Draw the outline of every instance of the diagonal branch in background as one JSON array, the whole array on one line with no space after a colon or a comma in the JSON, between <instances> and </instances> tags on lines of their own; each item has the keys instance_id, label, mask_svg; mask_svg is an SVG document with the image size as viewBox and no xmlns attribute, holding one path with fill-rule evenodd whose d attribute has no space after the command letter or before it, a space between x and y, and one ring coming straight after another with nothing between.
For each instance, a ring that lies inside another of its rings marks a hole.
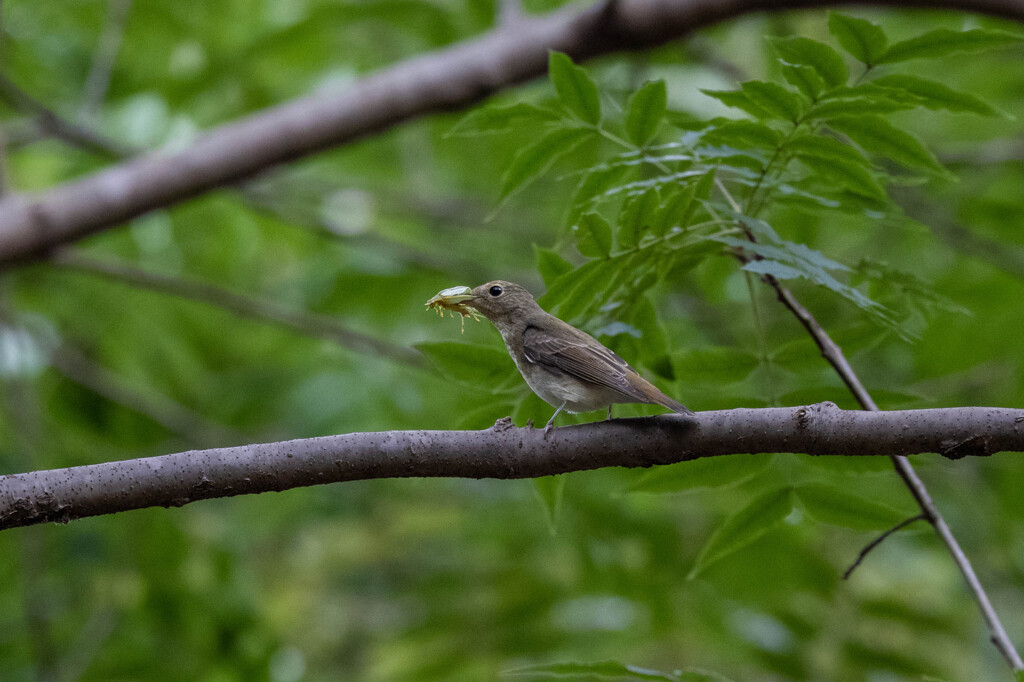
<instances>
[{"instance_id":1,"label":"diagonal branch in background","mask_svg":"<svg viewBox=\"0 0 1024 682\"><path fill-rule=\"evenodd\" d=\"M897 454L891 454L890 458L897 473L910 491L926 519L947 548L977 602L991 634L991 640L1014 672L1024 670L1024 663L1005 630L970 562L941 513L931 498L926 487L908 460ZM863 408L875 414L880 413L877 405L862 384L841 349L812 315L793 295L790 291L771 275L766 275L762 278L774 288L781 303L795 315L819 347L822 356L834 369ZM955 449L962 447L974 447L969 439L950 446Z\"/></svg>"},{"instance_id":2,"label":"diagonal branch in background","mask_svg":"<svg viewBox=\"0 0 1024 682\"><path fill-rule=\"evenodd\" d=\"M216 422L201 414L148 387L134 386L106 367L88 358L70 345L62 345L50 355L49 362L53 369L70 381L108 400L147 417L168 430L181 436L196 444L205 444L246 441L246 435Z\"/></svg>"},{"instance_id":3,"label":"diagonal branch in background","mask_svg":"<svg viewBox=\"0 0 1024 682\"><path fill-rule=\"evenodd\" d=\"M1024 663L1007 634L969 560L911 464L904 456L889 455L895 470L911 493L926 519L946 546L977 602L991 634L991 640L1014 671L1024 671ZM861 382L841 349L815 318L777 278L765 273L761 279L774 289L779 301L793 313L817 345L821 355L834 369L863 409L877 413L879 408ZM716 179L716 184L735 212L740 208L722 183ZM742 263L761 259L758 255L749 256L737 250L732 254ZM740 221L739 226L750 242L757 243L757 238L751 229ZM969 440L955 446L971 447Z\"/></svg>"},{"instance_id":4,"label":"diagonal branch in background","mask_svg":"<svg viewBox=\"0 0 1024 682\"><path fill-rule=\"evenodd\" d=\"M388 238L376 231L341 236L317 210L299 216L281 206L280 196L286 192L294 199L295 193L289 190L296 184L309 188L309 177L293 181L284 173L262 174L259 179L234 185L238 195L249 208L290 224L297 224L348 246L369 246L395 253L405 262L432 269L449 268L454 265L464 273L478 273L470 278L483 280L487 277L477 259L457 256L449 251L443 257L430 255ZM33 139L28 138L23 130L19 144L50 137L76 148L105 158L126 159L142 155L146 150L121 144L89 126L73 123L5 77L0 72L0 99L5 89L18 93L11 104L32 119ZM454 202L434 201L403 196L387 196L386 201L389 206L396 206L418 216L423 214L436 225L446 225L453 221ZM484 211L477 217L460 208L457 222L479 224L484 220ZM318 188L323 192L339 190L337 184ZM300 196L295 203L310 203ZM0 149L4 140L0 130ZM318 196L315 202L322 202L324 197Z\"/></svg>"},{"instance_id":5,"label":"diagonal branch in background","mask_svg":"<svg viewBox=\"0 0 1024 682\"><path fill-rule=\"evenodd\" d=\"M955 212L937 202L935 197L908 192L905 188L893 188L892 197L905 214L927 225L936 236L957 252L983 261L1015 277L1024 279L1024 250L1009 243L1002 243L984 236L964 225L957 222L952 216Z\"/></svg>"},{"instance_id":6,"label":"diagonal branch in background","mask_svg":"<svg viewBox=\"0 0 1024 682\"><path fill-rule=\"evenodd\" d=\"M389 359L419 369L427 367L424 358L416 351L345 327L331 317L287 309L272 303L229 291L208 283L178 278L145 270L129 264L97 259L63 250L52 256L49 262L69 270L103 277L222 308L234 314L263 322L271 322L312 336L330 341L348 349Z\"/></svg>"},{"instance_id":7,"label":"diagonal branch in background","mask_svg":"<svg viewBox=\"0 0 1024 682\"><path fill-rule=\"evenodd\" d=\"M75 123L63 117L44 105L4 75L0 74L0 99L6 101L13 107L32 118L39 129L85 150L109 159L124 159L133 152L130 148L106 137L87 127Z\"/></svg>"},{"instance_id":8,"label":"diagonal branch in background","mask_svg":"<svg viewBox=\"0 0 1024 682\"><path fill-rule=\"evenodd\" d=\"M641 467L737 453L801 452L816 455L903 455L954 450L956 456L984 456L1003 450L1024 451L1024 410L978 407L883 412L843 411L831 402L801 407L710 411L684 417L673 415L605 421L558 428L546 436L541 429L513 427L508 417L482 431L397 431L353 434L180 453L132 460L0 476L0 529L157 506L179 506L197 500L351 480L412 477L529 478L614 466ZM969 450L953 447L965 441L974 444Z\"/></svg>"},{"instance_id":9,"label":"diagonal branch in background","mask_svg":"<svg viewBox=\"0 0 1024 682\"><path fill-rule=\"evenodd\" d=\"M81 118L90 119L95 116L106 97L113 69L122 41L132 3L132 0L108 0L106 21L97 45L86 81L79 113Z\"/></svg>"},{"instance_id":10,"label":"diagonal branch in background","mask_svg":"<svg viewBox=\"0 0 1024 682\"><path fill-rule=\"evenodd\" d=\"M610 0L581 10L572 6L545 16L509 22L483 36L402 62L367 77L339 95L300 98L209 131L188 148L173 154L152 153L51 189L37 197L16 194L0 202L0 265L40 256L55 247L118 224L156 208L164 207L253 175L272 166L368 136L431 113L463 108L493 93L545 73L548 50L563 51L579 61L615 51L653 47L724 20L758 11L831 6L838 3L819 0ZM909 0L874 0L877 5L935 7L980 12L1024 22L1024 0Z\"/></svg>"}]
</instances>

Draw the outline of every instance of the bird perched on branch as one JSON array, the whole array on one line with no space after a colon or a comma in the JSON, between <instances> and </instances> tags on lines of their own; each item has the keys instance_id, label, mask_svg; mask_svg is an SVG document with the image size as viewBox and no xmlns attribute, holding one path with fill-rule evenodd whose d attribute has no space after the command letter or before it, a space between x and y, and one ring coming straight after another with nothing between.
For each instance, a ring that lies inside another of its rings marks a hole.
<instances>
[{"instance_id":1,"label":"bird perched on branch","mask_svg":"<svg viewBox=\"0 0 1024 682\"><path fill-rule=\"evenodd\" d=\"M499 331L516 366L534 393L557 409L545 427L545 434L549 431L557 415L563 410L574 413L591 411L607 407L610 419L612 405L616 403L658 404L683 415L694 414L688 408L666 395L642 377L624 360L591 336L544 311L525 288L513 283L498 280L471 289L462 286L446 289L427 302L427 306L445 308L466 316L478 312L490 320Z\"/></svg>"}]
</instances>

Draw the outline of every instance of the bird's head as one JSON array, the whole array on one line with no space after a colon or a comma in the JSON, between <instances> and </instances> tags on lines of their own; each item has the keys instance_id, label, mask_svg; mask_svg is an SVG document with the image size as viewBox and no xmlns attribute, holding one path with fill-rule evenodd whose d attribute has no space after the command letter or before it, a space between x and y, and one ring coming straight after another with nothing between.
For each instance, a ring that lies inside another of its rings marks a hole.
<instances>
[{"instance_id":1,"label":"bird's head","mask_svg":"<svg viewBox=\"0 0 1024 682\"><path fill-rule=\"evenodd\" d=\"M493 322L500 320L518 311L525 311L537 306L531 293L521 286L507 281L496 280L478 286L471 291L473 298L465 301L465 305L472 307Z\"/></svg>"}]
</instances>

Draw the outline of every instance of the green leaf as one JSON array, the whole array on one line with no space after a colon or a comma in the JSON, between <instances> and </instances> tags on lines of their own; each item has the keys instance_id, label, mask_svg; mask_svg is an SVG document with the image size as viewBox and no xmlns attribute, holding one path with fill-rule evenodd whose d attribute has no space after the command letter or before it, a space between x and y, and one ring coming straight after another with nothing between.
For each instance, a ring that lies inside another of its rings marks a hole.
<instances>
[{"instance_id":1,"label":"green leaf","mask_svg":"<svg viewBox=\"0 0 1024 682\"><path fill-rule=\"evenodd\" d=\"M567 662L536 665L527 666L506 671L504 675L529 675L533 677L540 675L548 677L569 677L575 679L579 679L584 676L612 677L667 682L679 682L680 678L674 674L666 673L612 661L600 661L602 662L583 663Z\"/></svg>"},{"instance_id":2,"label":"green leaf","mask_svg":"<svg viewBox=\"0 0 1024 682\"><path fill-rule=\"evenodd\" d=\"M1013 118L1007 114L997 109L980 98L971 94L953 90L938 82L910 75L891 75L875 79L873 83L886 87L901 90L910 94L917 98L922 106L932 109L942 109L955 112L964 112L987 116L999 116Z\"/></svg>"},{"instance_id":3,"label":"green leaf","mask_svg":"<svg viewBox=\"0 0 1024 682\"><path fill-rule=\"evenodd\" d=\"M580 119L592 125L599 123L601 116L600 102L598 89L586 70L574 64L568 56L562 53L551 51L549 55L549 76L561 102L570 112Z\"/></svg>"},{"instance_id":4,"label":"green leaf","mask_svg":"<svg viewBox=\"0 0 1024 682\"><path fill-rule=\"evenodd\" d=\"M618 218L618 230L616 234L617 243L621 249L626 250L638 246L643 233L649 230L654 221L656 213L660 203L659 193L656 187L651 187L626 202Z\"/></svg>"},{"instance_id":5,"label":"green leaf","mask_svg":"<svg viewBox=\"0 0 1024 682\"><path fill-rule=\"evenodd\" d=\"M667 92L665 82L661 80L645 82L628 100L625 122L625 130L630 140L638 146L644 146L653 138L664 117L667 104Z\"/></svg>"},{"instance_id":6,"label":"green leaf","mask_svg":"<svg viewBox=\"0 0 1024 682\"><path fill-rule=\"evenodd\" d=\"M902 101L892 98L885 98L869 95L838 98L829 98L814 104L807 116L808 120L828 121L836 118L889 113L915 108L919 102L915 100L906 100Z\"/></svg>"},{"instance_id":7,"label":"green leaf","mask_svg":"<svg viewBox=\"0 0 1024 682\"><path fill-rule=\"evenodd\" d=\"M728 235L708 235L704 239L724 244L734 249L738 249L760 256L742 267L746 271L761 275L770 275L781 280L799 278L805 278L842 296L869 314L873 320L897 332L902 333L888 309L867 297L856 288L840 282L830 274L830 270L849 271L848 267L826 257L818 251L801 244L781 240L769 224L734 212L733 218L755 234L761 241L755 242Z\"/></svg>"},{"instance_id":8,"label":"green leaf","mask_svg":"<svg viewBox=\"0 0 1024 682\"><path fill-rule=\"evenodd\" d=\"M793 492L791 487L784 487L764 494L752 500L749 504L725 521L712 535L708 541L702 548L693 567L687 576L688 581L694 579L710 565L728 555L750 544L778 525L793 511Z\"/></svg>"},{"instance_id":9,"label":"green leaf","mask_svg":"<svg viewBox=\"0 0 1024 682\"><path fill-rule=\"evenodd\" d=\"M577 248L582 255L593 258L607 258L611 251L613 234L611 226L601 215L591 212L581 216L578 223L571 228L575 237Z\"/></svg>"},{"instance_id":10,"label":"green leaf","mask_svg":"<svg viewBox=\"0 0 1024 682\"><path fill-rule=\"evenodd\" d=\"M837 160L827 160L815 157L807 157L800 160L814 175L817 179L827 181L831 184L840 184L854 194L877 199L884 199L886 195L885 189L875 176L870 171L859 165Z\"/></svg>"},{"instance_id":11,"label":"green leaf","mask_svg":"<svg viewBox=\"0 0 1024 682\"><path fill-rule=\"evenodd\" d=\"M550 535L556 535L557 526L567 477L563 475L537 477L532 480L535 492L542 507L549 526Z\"/></svg>"},{"instance_id":12,"label":"green leaf","mask_svg":"<svg viewBox=\"0 0 1024 682\"><path fill-rule=\"evenodd\" d=\"M595 291L601 290L601 285L609 280L619 268L615 259L602 259L591 261L558 278L538 301L542 308L570 323L576 321L576 317L594 304Z\"/></svg>"},{"instance_id":13,"label":"green leaf","mask_svg":"<svg viewBox=\"0 0 1024 682\"><path fill-rule=\"evenodd\" d=\"M846 65L841 56L826 44L804 37L771 38L771 44L784 62L788 64L810 66L817 72L828 86L838 86L846 83L849 75Z\"/></svg>"},{"instance_id":14,"label":"green leaf","mask_svg":"<svg viewBox=\"0 0 1024 682\"><path fill-rule=\"evenodd\" d=\"M673 187L673 193L664 202L653 219L652 232L657 236L663 236L674 228L687 229L697 211L708 198L714 183L715 169L711 169L699 177L697 181L686 185L681 188L677 185Z\"/></svg>"},{"instance_id":15,"label":"green leaf","mask_svg":"<svg viewBox=\"0 0 1024 682\"><path fill-rule=\"evenodd\" d=\"M660 237L665 235L669 230L675 227L685 227L684 217L690 212L694 199L697 187L697 183L690 183L681 187L675 187L669 196L659 207L653 219L651 226L651 233Z\"/></svg>"},{"instance_id":16,"label":"green leaf","mask_svg":"<svg viewBox=\"0 0 1024 682\"><path fill-rule=\"evenodd\" d=\"M702 488L720 488L738 485L752 478L767 468L772 458L771 455L731 455L727 456L707 457L665 466L654 467L628 488L628 492L657 493L673 493Z\"/></svg>"},{"instance_id":17,"label":"green leaf","mask_svg":"<svg viewBox=\"0 0 1024 682\"><path fill-rule=\"evenodd\" d=\"M762 107L754 102L745 92L735 90L723 91L704 89L700 89L702 93L708 96L716 99L726 106L742 110L758 119L765 119L770 118L773 116Z\"/></svg>"},{"instance_id":18,"label":"green leaf","mask_svg":"<svg viewBox=\"0 0 1024 682\"><path fill-rule=\"evenodd\" d=\"M499 199L503 200L529 183L548 170L557 159L570 151L594 133L590 129L571 127L562 127L551 131L532 144L522 149L514 158L502 178L502 184Z\"/></svg>"},{"instance_id":19,"label":"green leaf","mask_svg":"<svg viewBox=\"0 0 1024 682\"><path fill-rule=\"evenodd\" d=\"M624 312L621 316L622 321L631 324L640 334L636 356L648 367L660 373L667 373L670 378L674 378L670 361L667 355L668 347L668 337L657 312L649 296L640 292L647 285L634 287L630 286ZM642 259L638 259L638 265L633 268L633 272L649 272L656 268L656 263L652 262L651 256L646 256ZM627 277L626 285L632 284Z\"/></svg>"},{"instance_id":20,"label":"green leaf","mask_svg":"<svg viewBox=\"0 0 1024 682\"><path fill-rule=\"evenodd\" d=\"M914 514L899 511L890 507L853 494L831 484L814 483L797 486L795 490L797 498L808 515L815 521L860 530L885 530Z\"/></svg>"},{"instance_id":21,"label":"green leaf","mask_svg":"<svg viewBox=\"0 0 1024 682\"><path fill-rule=\"evenodd\" d=\"M781 72L785 80L795 87L801 92L809 98L813 100L818 98L820 94L824 91L826 86L824 81L817 71L812 66L782 63Z\"/></svg>"},{"instance_id":22,"label":"green leaf","mask_svg":"<svg viewBox=\"0 0 1024 682\"><path fill-rule=\"evenodd\" d=\"M887 338L888 333L870 324L861 323L828 331L832 338L843 350L848 359L852 359L859 353L876 347ZM822 361L818 347L810 337L801 337L782 345L771 354L772 361L792 371L799 371L801 365L819 368Z\"/></svg>"},{"instance_id":23,"label":"green leaf","mask_svg":"<svg viewBox=\"0 0 1024 682\"><path fill-rule=\"evenodd\" d=\"M893 125L879 115L865 115L857 117L838 117L829 121L829 126L846 135L865 150L888 158L906 167L925 171L945 179L956 179L953 175L941 165L935 156L912 134Z\"/></svg>"},{"instance_id":24,"label":"green leaf","mask_svg":"<svg viewBox=\"0 0 1024 682\"><path fill-rule=\"evenodd\" d=\"M719 673L705 669L690 667L678 669L671 673L659 671L613 661L604 661L591 663L574 663L570 662L535 665L505 671L502 675L527 675L535 679L542 678L571 678L575 680L583 680L595 677L605 677L623 680L640 680L658 682L733 682L733 680Z\"/></svg>"},{"instance_id":25,"label":"green leaf","mask_svg":"<svg viewBox=\"0 0 1024 682\"><path fill-rule=\"evenodd\" d=\"M596 204L599 197L616 183L620 181L626 173L630 171L630 167L619 165L601 165L587 171L583 178L577 186L572 197L569 218L570 224L576 220L579 214L586 210L589 206Z\"/></svg>"},{"instance_id":26,"label":"green leaf","mask_svg":"<svg viewBox=\"0 0 1024 682\"><path fill-rule=\"evenodd\" d=\"M702 132L700 140L703 144L718 146L732 146L742 150L751 145L774 150L782 140L782 134L774 128L761 122L745 120L723 119L717 119Z\"/></svg>"},{"instance_id":27,"label":"green leaf","mask_svg":"<svg viewBox=\"0 0 1024 682\"><path fill-rule=\"evenodd\" d=\"M456 415L455 428L466 430L477 430L489 428L499 419L507 415L511 415L515 407L514 398L510 398L506 401L493 399L478 402L475 406L459 409Z\"/></svg>"},{"instance_id":28,"label":"green leaf","mask_svg":"<svg viewBox=\"0 0 1024 682\"><path fill-rule=\"evenodd\" d=\"M792 154L798 158L814 157L826 160L858 164L866 168L871 168L870 160L853 146L845 144L834 138L817 135L805 135L788 140L782 149Z\"/></svg>"},{"instance_id":29,"label":"green leaf","mask_svg":"<svg viewBox=\"0 0 1024 682\"><path fill-rule=\"evenodd\" d=\"M878 25L870 21L835 12L829 12L829 30L843 48L855 58L868 65L875 65L887 49L888 40L882 28Z\"/></svg>"},{"instance_id":30,"label":"green leaf","mask_svg":"<svg viewBox=\"0 0 1024 682\"><path fill-rule=\"evenodd\" d=\"M552 249L541 247L534 243L534 252L538 270L544 282L545 286L550 286L557 278L573 269L572 264Z\"/></svg>"},{"instance_id":31,"label":"green leaf","mask_svg":"<svg viewBox=\"0 0 1024 682\"><path fill-rule=\"evenodd\" d=\"M779 280L797 279L798 278L807 277L807 273L800 269L775 260L767 259L759 259L745 264L742 269L748 272L760 275L767 275Z\"/></svg>"},{"instance_id":32,"label":"green leaf","mask_svg":"<svg viewBox=\"0 0 1024 682\"><path fill-rule=\"evenodd\" d=\"M673 357L674 370L677 378L687 384L702 385L720 385L742 381L758 366L759 360L757 356L743 349L724 347L706 347L678 352Z\"/></svg>"},{"instance_id":33,"label":"green leaf","mask_svg":"<svg viewBox=\"0 0 1024 682\"><path fill-rule=\"evenodd\" d=\"M917 37L891 45L878 60L877 63L891 63L916 59L935 58L980 51L1020 44L1024 39L1022 35L1005 31L984 29L974 29L966 31L956 31L948 29L938 29Z\"/></svg>"},{"instance_id":34,"label":"green leaf","mask_svg":"<svg viewBox=\"0 0 1024 682\"><path fill-rule=\"evenodd\" d=\"M752 261L743 266L743 270L757 274L768 275L780 280L805 278L838 294L869 314L874 321L903 336L905 334L893 318L889 309L866 296L857 289L837 280L823 268L815 266L800 258L792 258L787 256L781 261L770 258L764 258ZM751 250L760 251L762 246L756 246Z\"/></svg>"},{"instance_id":35,"label":"green leaf","mask_svg":"<svg viewBox=\"0 0 1024 682\"><path fill-rule=\"evenodd\" d=\"M883 262L862 258L856 267L857 272L874 281L877 287L892 291L891 295L906 304L923 311L930 312L935 310L962 315L972 316L971 310L938 292L932 283L912 273L894 268Z\"/></svg>"},{"instance_id":36,"label":"green leaf","mask_svg":"<svg viewBox=\"0 0 1024 682\"><path fill-rule=\"evenodd\" d=\"M538 125L558 121L558 116L549 110L527 103L518 103L505 106L488 105L472 111L458 121L447 133L445 137L470 136L476 136L495 133L505 132L515 125L525 123L529 123Z\"/></svg>"},{"instance_id":37,"label":"green leaf","mask_svg":"<svg viewBox=\"0 0 1024 682\"><path fill-rule=\"evenodd\" d=\"M742 91L753 103L775 118L791 122L795 122L803 114L805 101L799 94L795 93L776 83L755 80L746 82L741 85Z\"/></svg>"},{"instance_id":38,"label":"green leaf","mask_svg":"<svg viewBox=\"0 0 1024 682\"><path fill-rule=\"evenodd\" d=\"M443 377L483 390L490 390L507 382L515 369L506 351L497 347L455 342L428 342L415 345Z\"/></svg>"}]
</instances>

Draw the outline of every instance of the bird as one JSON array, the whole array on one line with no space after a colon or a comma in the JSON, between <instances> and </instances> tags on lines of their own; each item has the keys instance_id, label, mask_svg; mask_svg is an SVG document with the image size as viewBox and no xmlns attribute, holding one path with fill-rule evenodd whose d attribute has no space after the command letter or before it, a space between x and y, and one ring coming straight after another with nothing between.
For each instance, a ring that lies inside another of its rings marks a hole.
<instances>
[{"instance_id":1,"label":"bird","mask_svg":"<svg viewBox=\"0 0 1024 682\"><path fill-rule=\"evenodd\" d=\"M544 428L544 435L548 434L558 414L564 410L571 413L586 412L608 407L607 419L611 418L612 405L618 403L658 404L682 415L693 415L690 409L665 394L644 378L618 355L591 336L543 310L527 289L515 283L497 280L478 286L458 297L461 304L477 311L493 323L499 332L514 363L528 385L539 397L556 409Z\"/></svg>"}]
</instances>

